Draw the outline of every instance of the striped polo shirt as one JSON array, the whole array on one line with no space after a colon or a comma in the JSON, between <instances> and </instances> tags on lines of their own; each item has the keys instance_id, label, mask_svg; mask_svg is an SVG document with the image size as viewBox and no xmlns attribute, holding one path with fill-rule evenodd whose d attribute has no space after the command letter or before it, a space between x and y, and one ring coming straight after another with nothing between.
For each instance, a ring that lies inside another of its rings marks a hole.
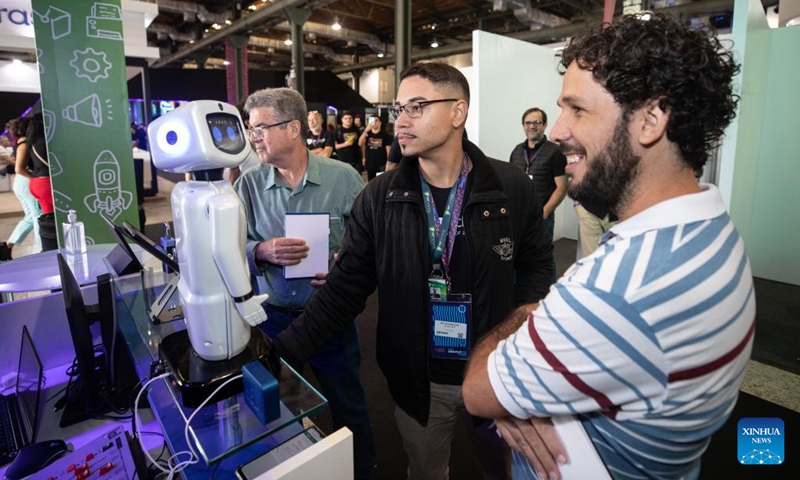
<instances>
[{"instance_id":1,"label":"striped polo shirt","mask_svg":"<svg viewBox=\"0 0 800 480\"><path fill-rule=\"evenodd\" d=\"M578 415L613 478L693 478L699 471L699 461L712 433L722 426L733 409L751 352L756 307L752 277L744 245L730 219L716 187L702 184L702 192L664 201L611 228L598 250L574 264L550 291L537 310L517 332L499 344L489 359L489 378L499 402L515 417Z\"/></svg>"}]
</instances>

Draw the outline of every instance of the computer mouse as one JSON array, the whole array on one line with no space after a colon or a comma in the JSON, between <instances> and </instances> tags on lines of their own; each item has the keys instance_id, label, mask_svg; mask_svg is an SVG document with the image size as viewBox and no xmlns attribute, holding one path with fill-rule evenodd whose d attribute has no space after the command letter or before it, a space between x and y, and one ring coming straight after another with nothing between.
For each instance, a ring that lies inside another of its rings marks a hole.
<instances>
[{"instance_id":1,"label":"computer mouse","mask_svg":"<svg viewBox=\"0 0 800 480\"><path fill-rule=\"evenodd\" d=\"M4 478L10 480L20 480L37 472L45 467L65 454L68 450L66 443L62 440L50 440L31 444L20 449L16 457L7 470Z\"/></svg>"}]
</instances>

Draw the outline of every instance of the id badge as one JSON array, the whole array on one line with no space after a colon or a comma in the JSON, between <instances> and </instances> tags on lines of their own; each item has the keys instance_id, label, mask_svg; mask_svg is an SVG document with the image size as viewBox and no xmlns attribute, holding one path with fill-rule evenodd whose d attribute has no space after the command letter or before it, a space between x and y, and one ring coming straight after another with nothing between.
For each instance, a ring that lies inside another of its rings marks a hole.
<instances>
[{"instance_id":1,"label":"id badge","mask_svg":"<svg viewBox=\"0 0 800 480\"><path fill-rule=\"evenodd\" d=\"M429 289L429 293L431 300L438 301L447 301L447 281L443 278L432 277L428 279Z\"/></svg>"},{"instance_id":2,"label":"id badge","mask_svg":"<svg viewBox=\"0 0 800 480\"><path fill-rule=\"evenodd\" d=\"M469 358L471 347L471 294L450 294L448 301L430 300L431 326L431 353L433 358L465 360Z\"/></svg>"}]
</instances>

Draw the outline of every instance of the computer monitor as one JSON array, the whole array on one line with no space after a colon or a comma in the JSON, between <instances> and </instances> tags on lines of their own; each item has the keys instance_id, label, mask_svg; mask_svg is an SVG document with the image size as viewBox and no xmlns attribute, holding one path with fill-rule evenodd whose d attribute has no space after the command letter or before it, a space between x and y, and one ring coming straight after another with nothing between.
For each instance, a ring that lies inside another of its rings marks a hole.
<instances>
[{"instance_id":1,"label":"computer monitor","mask_svg":"<svg viewBox=\"0 0 800 480\"><path fill-rule=\"evenodd\" d=\"M124 230L123 228L114 224L112 220L107 217L101 211L100 216L105 222L112 233L117 244L106 257L109 264L118 276L123 276L141 271L143 267L123 236Z\"/></svg>"},{"instance_id":2,"label":"computer monitor","mask_svg":"<svg viewBox=\"0 0 800 480\"><path fill-rule=\"evenodd\" d=\"M43 366L30 334L26 326L23 326L23 331L20 352L16 389L23 426L29 442L35 443L39 420L40 401L43 375Z\"/></svg>"},{"instance_id":3,"label":"computer monitor","mask_svg":"<svg viewBox=\"0 0 800 480\"><path fill-rule=\"evenodd\" d=\"M104 377L104 372L98 368L104 364L96 359L89 318L79 285L76 279L63 255L59 253L57 257L59 271L62 287L62 291L69 328L76 355L76 376L70 378L67 390L67 402L59 425L63 428L93 417L93 416L106 413L111 410L110 405L103 399L101 381Z\"/></svg>"}]
</instances>

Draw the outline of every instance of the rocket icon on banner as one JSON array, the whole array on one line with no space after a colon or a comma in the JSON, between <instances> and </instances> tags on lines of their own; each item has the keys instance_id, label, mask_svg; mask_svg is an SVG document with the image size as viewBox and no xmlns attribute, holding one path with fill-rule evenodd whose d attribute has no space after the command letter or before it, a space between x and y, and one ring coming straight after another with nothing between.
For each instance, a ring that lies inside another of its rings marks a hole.
<instances>
[{"instance_id":1,"label":"rocket icon on banner","mask_svg":"<svg viewBox=\"0 0 800 480\"><path fill-rule=\"evenodd\" d=\"M133 193L122 190L119 164L113 153L108 150L103 150L98 156L94 164L94 178L95 192L85 197L84 202L90 212L95 213L99 211L112 220L116 219L123 211L129 207L133 199Z\"/></svg>"}]
</instances>

